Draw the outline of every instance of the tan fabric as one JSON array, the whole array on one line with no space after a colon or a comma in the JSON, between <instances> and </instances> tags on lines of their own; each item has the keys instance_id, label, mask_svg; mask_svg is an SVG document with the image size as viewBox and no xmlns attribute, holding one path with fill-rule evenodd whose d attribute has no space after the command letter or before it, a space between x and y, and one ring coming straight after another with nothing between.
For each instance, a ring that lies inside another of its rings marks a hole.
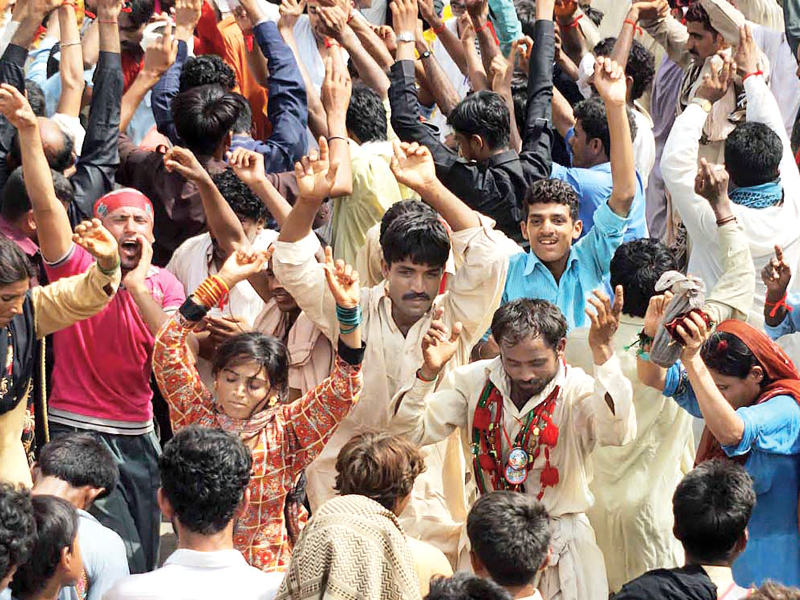
<instances>
[{"instance_id":1,"label":"tan fabric","mask_svg":"<svg viewBox=\"0 0 800 600\"><path fill-rule=\"evenodd\" d=\"M366 234L364 243L357 253L355 265L360 277L360 284L364 287L372 287L376 286L382 282L383 278L381 266L382 258L382 252L380 244L380 228L381 224L379 221L369 229Z\"/></svg>"},{"instance_id":2,"label":"tan fabric","mask_svg":"<svg viewBox=\"0 0 800 600\"><path fill-rule=\"evenodd\" d=\"M334 498L320 507L302 532L293 552L286 576L277 593L276 600L416 600L421 598L412 555L400 523L394 514L366 496L348 495Z\"/></svg>"},{"instance_id":3,"label":"tan fabric","mask_svg":"<svg viewBox=\"0 0 800 600\"><path fill-rule=\"evenodd\" d=\"M439 576L450 577L453 573L452 567L444 554L439 550L431 545L411 537L407 537L407 542L413 558L416 572L419 582L420 594L424 597L429 593L431 577Z\"/></svg>"},{"instance_id":4,"label":"tan fabric","mask_svg":"<svg viewBox=\"0 0 800 600\"><path fill-rule=\"evenodd\" d=\"M422 365L421 341L431 324L431 310L403 336L391 316L391 302L384 282L380 286L361 289L362 335L366 342L364 369L365 386L358 406L340 425L318 460L320 483L308 489L312 510L334 495L335 460L339 450L353 435L366 430L385 430L389 425L391 399L398 390L414 381L417 369ZM493 221L482 217L482 226L454 233L451 237L453 255L463 263L448 283L448 291L436 298L434 305L444 308L444 325L451 326L456 320L463 323L463 331L455 357L451 361L448 370L469 362L471 348L484 334L501 299L508 264L507 253L498 250L510 242L503 234L492 229ZM466 514L464 499L464 474L466 470L458 440L454 436L452 449L447 442L425 449L427 470L417 479L409 506L401 517L404 528L412 536L432 544L444 552L453 563L457 559L458 544ZM275 274L308 316L330 340L336 340L338 333L334 300L327 286L322 267L313 257L320 244L313 235L295 243L277 242L273 259Z\"/></svg>"}]
</instances>

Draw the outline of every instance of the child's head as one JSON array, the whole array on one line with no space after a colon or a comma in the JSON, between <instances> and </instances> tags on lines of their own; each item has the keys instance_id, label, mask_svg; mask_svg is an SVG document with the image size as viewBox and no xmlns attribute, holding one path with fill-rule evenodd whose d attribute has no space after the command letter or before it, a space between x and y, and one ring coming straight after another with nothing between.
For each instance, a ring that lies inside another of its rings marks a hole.
<instances>
[{"instance_id":1,"label":"child's head","mask_svg":"<svg viewBox=\"0 0 800 600\"><path fill-rule=\"evenodd\" d=\"M524 215L525 219L521 224L522 236L530 242L531 251L546 265L556 263L569 254L572 243L580 237L583 225L578 217L579 199L575 189L568 183L553 179L546 179L535 182L530 188L525 198Z\"/></svg>"},{"instance_id":2,"label":"child's head","mask_svg":"<svg viewBox=\"0 0 800 600\"><path fill-rule=\"evenodd\" d=\"M78 516L74 507L67 501L54 496L33 496L32 501L37 532L31 553L27 562L19 566L9 586L15 598L19 600L27 600L39 594L53 579L57 579L59 587L75 585L81 576L83 567L77 536L78 528Z\"/></svg>"},{"instance_id":3,"label":"child's head","mask_svg":"<svg viewBox=\"0 0 800 600\"><path fill-rule=\"evenodd\" d=\"M507 491L500 491L487 494L479 498L468 513L467 530L471 546L471 562L476 573L483 576L487 575L498 584L507 588L518 587L534 583L537 573L546 566L551 534L549 517L543 506L529 495Z\"/></svg>"}]
</instances>

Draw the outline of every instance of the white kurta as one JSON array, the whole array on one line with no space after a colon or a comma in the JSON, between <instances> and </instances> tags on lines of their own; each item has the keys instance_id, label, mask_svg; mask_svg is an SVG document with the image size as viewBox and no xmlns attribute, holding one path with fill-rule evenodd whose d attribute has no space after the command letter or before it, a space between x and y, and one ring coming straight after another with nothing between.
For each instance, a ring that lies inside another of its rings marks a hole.
<instances>
[{"instance_id":1,"label":"white kurta","mask_svg":"<svg viewBox=\"0 0 800 600\"><path fill-rule=\"evenodd\" d=\"M608 594L603 556L595 543L592 529L584 513L594 504L585 462L596 445L617 446L631 442L636 437L636 417L632 401L632 386L620 368L619 358L612 356L603 366L594 366L594 379L579 368L562 365L553 381L539 394L533 397L519 411L510 398L510 385L499 358L473 363L449 372L435 393L434 384L417 379L408 391L397 396L399 407L390 425L392 431L403 434L421 445L435 444L460 430L465 462L472 464L472 428L475 409L488 377L503 396L503 424L510 439L515 439L527 414L546 399L557 385L561 388L551 419L559 429L558 443L550 452L550 464L559 470L559 485L545 489L542 502L554 521L554 538L551 546L555 553L555 563L545 570L540 585L545 600L607 600ZM538 482L546 461L542 451L529 472L526 493L536 496L539 492ZM467 490L471 502L477 496L473 472ZM614 400L614 413L610 410L605 400L606 392ZM504 440L502 454L504 463L510 449ZM491 488L489 476L484 474L485 483ZM466 539L462 539L462 551L466 550Z\"/></svg>"}]
</instances>

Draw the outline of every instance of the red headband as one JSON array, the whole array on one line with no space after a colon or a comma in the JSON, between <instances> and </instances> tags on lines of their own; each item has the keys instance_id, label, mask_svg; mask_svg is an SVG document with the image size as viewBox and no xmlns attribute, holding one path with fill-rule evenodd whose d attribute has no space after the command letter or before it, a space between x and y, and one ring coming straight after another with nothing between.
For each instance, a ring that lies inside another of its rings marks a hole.
<instances>
[{"instance_id":1,"label":"red headband","mask_svg":"<svg viewBox=\"0 0 800 600\"><path fill-rule=\"evenodd\" d=\"M111 192L100 198L94 205L94 216L98 218L103 219L111 213L116 210L123 207L134 207L142 210L153 220L154 213L152 204L148 198L139 191L131 188L124 188Z\"/></svg>"}]
</instances>

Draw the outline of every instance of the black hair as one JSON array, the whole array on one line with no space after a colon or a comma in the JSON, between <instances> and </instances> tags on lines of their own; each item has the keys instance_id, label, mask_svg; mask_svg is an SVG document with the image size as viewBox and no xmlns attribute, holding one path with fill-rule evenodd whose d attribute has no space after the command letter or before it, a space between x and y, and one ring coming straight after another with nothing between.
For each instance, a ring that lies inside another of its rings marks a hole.
<instances>
[{"instance_id":1,"label":"black hair","mask_svg":"<svg viewBox=\"0 0 800 600\"><path fill-rule=\"evenodd\" d=\"M700 0L692 0L689 4L687 10L684 15L684 20L687 22L696 22L701 23L706 30L712 33L716 34L718 33L713 27L709 16L707 12L703 7Z\"/></svg>"},{"instance_id":2,"label":"black hair","mask_svg":"<svg viewBox=\"0 0 800 600\"><path fill-rule=\"evenodd\" d=\"M30 491L21 486L17 487L7 482L0 482L0 579L6 578L13 568L25 562L30 554L34 542L36 531L36 525Z\"/></svg>"},{"instance_id":3,"label":"black hair","mask_svg":"<svg viewBox=\"0 0 800 600\"><path fill-rule=\"evenodd\" d=\"M34 81L29 79L25 81L25 94L32 109L34 114L38 117L46 117L46 102L44 93L40 85Z\"/></svg>"},{"instance_id":4,"label":"black hair","mask_svg":"<svg viewBox=\"0 0 800 600\"><path fill-rule=\"evenodd\" d=\"M355 135L361 143L387 140L387 122L386 111L379 95L373 89L362 83L357 83L352 86L352 93L346 116L346 128Z\"/></svg>"},{"instance_id":5,"label":"black hair","mask_svg":"<svg viewBox=\"0 0 800 600\"><path fill-rule=\"evenodd\" d=\"M760 185L776 179L779 175L779 168L783 153L783 144L778 134L767 125L759 122L747 122L737 125L727 138L725 142L724 154L725 166L734 184L739 187L746 187Z\"/></svg>"},{"instance_id":6,"label":"black hair","mask_svg":"<svg viewBox=\"0 0 800 600\"><path fill-rule=\"evenodd\" d=\"M677 260L669 248L659 240L651 238L644 238L623 243L616 251L610 263L611 284L614 289L620 284L624 290L623 312L628 315L643 318L646 313L650 299L656 294L655 286L660 277L667 271L678 270Z\"/></svg>"},{"instance_id":7,"label":"black hair","mask_svg":"<svg viewBox=\"0 0 800 600\"><path fill-rule=\"evenodd\" d=\"M472 549L495 582L506 587L514 587L526 585L532 582L546 560L551 536L549 515L542 504L529 495L508 491L496 491L480 497L470 509L467 520L467 531Z\"/></svg>"},{"instance_id":8,"label":"black hair","mask_svg":"<svg viewBox=\"0 0 800 600\"><path fill-rule=\"evenodd\" d=\"M9 586L15 598L19 600L27 600L34 597L44 589L50 579L55 575L62 558L62 553L65 548L72 549L77 535L78 527L78 517L76 509L67 501L56 496L40 495L31 498L36 526L36 536L29 559L19 566Z\"/></svg>"},{"instance_id":9,"label":"black hair","mask_svg":"<svg viewBox=\"0 0 800 600\"><path fill-rule=\"evenodd\" d=\"M126 6L130 9L128 16L132 24L139 27L148 22L154 13L155 5L155 0L129 0L126 2Z\"/></svg>"},{"instance_id":10,"label":"black hair","mask_svg":"<svg viewBox=\"0 0 800 600\"><path fill-rule=\"evenodd\" d=\"M525 204L524 221L528 218L528 207L534 204L559 204L569 207L570 218L574 221L578 220L579 216L579 198L575 189L567 182L555 179L543 179L535 182L531 185L525 197Z\"/></svg>"},{"instance_id":11,"label":"black hair","mask_svg":"<svg viewBox=\"0 0 800 600\"><path fill-rule=\"evenodd\" d=\"M525 131L527 112L527 88L528 82L526 77L518 77L516 74L512 80L511 89L514 106L516 127L519 132Z\"/></svg>"},{"instance_id":12,"label":"black hair","mask_svg":"<svg viewBox=\"0 0 800 600\"><path fill-rule=\"evenodd\" d=\"M447 261L450 250L450 241L446 230L444 226L435 215L426 215L415 213L408 213L396 217L381 236L381 246L385 262L390 266L394 263L402 261L407 259L416 264L443 268Z\"/></svg>"},{"instance_id":13,"label":"black hair","mask_svg":"<svg viewBox=\"0 0 800 600\"><path fill-rule=\"evenodd\" d=\"M704 343L701 349L701 358L708 369L712 369L723 375L735 377L739 379L745 379L753 367L762 366L750 349L740 338L731 333L715 331ZM768 383L765 376L762 386Z\"/></svg>"},{"instance_id":14,"label":"black hair","mask_svg":"<svg viewBox=\"0 0 800 600\"><path fill-rule=\"evenodd\" d=\"M25 253L18 247L16 243L7 238L0 236L0 286L15 283L25 279L30 279L35 276L35 272L32 263Z\"/></svg>"},{"instance_id":15,"label":"black hair","mask_svg":"<svg viewBox=\"0 0 800 600\"><path fill-rule=\"evenodd\" d=\"M484 139L489 148L493 150L508 147L510 135L510 114L504 101L498 93L486 90L482 90L466 97L454 107L447 119L447 123L458 133L466 135L477 135Z\"/></svg>"},{"instance_id":16,"label":"black hair","mask_svg":"<svg viewBox=\"0 0 800 600\"><path fill-rule=\"evenodd\" d=\"M241 218L248 218L255 222L261 219L266 220L269 214L265 205L241 179L229 167L224 170L211 176L220 193L230 206L235 214Z\"/></svg>"},{"instance_id":17,"label":"black hair","mask_svg":"<svg viewBox=\"0 0 800 600\"><path fill-rule=\"evenodd\" d=\"M516 10L518 19L520 23L523 34L527 35L533 39L534 33L534 25L536 21L535 6L536 8L535 2L528 0L518 0L514 3Z\"/></svg>"},{"instance_id":18,"label":"black hair","mask_svg":"<svg viewBox=\"0 0 800 600\"><path fill-rule=\"evenodd\" d=\"M23 168L18 166L8 177L6 184L2 192L2 204L0 208L0 214L7 220L13 223L33 208L25 186ZM60 172L50 169L56 197L63 203L68 204L74 200L74 189L70 181Z\"/></svg>"},{"instance_id":19,"label":"black hair","mask_svg":"<svg viewBox=\"0 0 800 600\"><path fill-rule=\"evenodd\" d=\"M37 463L38 467L43 475L57 478L76 488L86 486L105 489L97 498L106 497L117 485L119 478L119 469L113 454L94 433L86 432L82 433L70 433L53 438L42 447Z\"/></svg>"},{"instance_id":20,"label":"black hair","mask_svg":"<svg viewBox=\"0 0 800 600\"><path fill-rule=\"evenodd\" d=\"M252 361L258 364L265 370L271 386L277 393L280 401L284 401L288 394L288 383L289 359L288 350L282 341L275 337L257 332L247 332L229 338L218 347L212 361L212 374L216 377L223 369L246 362Z\"/></svg>"},{"instance_id":21,"label":"black hair","mask_svg":"<svg viewBox=\"0 0 800 600\"><path fill-rule=\"evenodd\" d=\"M417 214L435 218L437 214L430 206L424 202L419 200L410 199L408 200L403 200L393 203L385 212L381 220L379 240L382 246L385 233L389 226L394 220L402 215L409 214Z\"/></svg>"},{"instance_id":22,"label":"black hair","mask_svg":"<svg viewBox=\"0 0 800 600\"><path fill-rule=\"evenodd\" d=\"M512 346L531 336L535 337L542 336L547 345L552 349L556 349L560 341L566 337L568 327L566 319L558 307L546 300L529 298L520 298L500 306L492 317L491 332L497 344Z\"/></svg>"},{"instance_id":23,"label":"black hair","mask_svg":"<svg viewBox=\"0 0 800 600\"><path fill-rule=\"evenodd\" d=\"M579 121L586 134L587 141L594 139L600 139L605 155L610 158L610 133L604 101L600 97L595 95L578 103L573 109L575 120ZM626 111L629 123L630 132L632 141L636 139L637 127L631 107L626 106Z\"/></svg>"},{"instance_id":24,"label":"black hair","mask_svg":"<svg viewBox=\"0 0 800 600\"><path fill-rule=\"evenodd\" d=\"M715 564L720 561L730 560L737 543L744 533L756 501L756 496L751 478L742 466L731 460L711 460L701 464L687 474L678 485L673 496L674 533L692 559L703 564Z\"/></svg>"},{"instance_id":25,"label":"black hair","mask_svg":"<svg viewBox=\"0 0 800 600\"><path fill-rule=\"evenodd\" d=\"M252 108L246 98L240 94L233 92L231 93L235 96L239 96L241 100L240 104L241 108L240 113L232 128L233 133L242 133L250 136L252 132L253 119Z\"/></svg>"},{"instance_id":26,"label":"black hair","mask_svg":"<svg viewBox=\"0 0 800 600\"><path fill-rule=\"evenodd\" d=\"M638 40L633 40L625 69L625 74L633 79L631 90L631 98L636 101L644 94L651 85L655 76L655 58ZM594 56L611 57L617 38L608 37L598 43L592 50Z\"/></svg>"},{"instance_id":27,"label":"black hair","mask_svg":"<svg viewBox=\"0 0 800 600\"><path fill-rule=\"evenodd\" d=\"M237 82L234 70L219 56L215 54L206 54L188 58L179 76L179 93L192 88L215 84L227 91L232 91L236 86Z\"/></svg>"},{"instance_id":28,"label":"black hair","mask_svg":"<svg viewBox=\"0 0 800 600\"><path fill-rule=\"evenodd\" d=\"M251 476L252 462L251 452L238 437L220 430L191 425L178 432L166 445L158 461L163 495L168 500L179 522L190 531L203 535L210 535L220 532L230 523L242 501Z\"/></svg>"},{"instance_id":29,"label":"black hair","mask_svg":"<svg viewBox=\"0 0 800 600\"><path fill-rule=\"evenodd\" d=\"M178 94L172 101L171 111L177 132L188 148L196 154L205 156L212 155L232 129L244 108L242 104L242 97L225 91L219 85L206 85L189 89Z\"/></svg>"},{"instance_id":30,"label":"black hair","mask_svg":"<svg viewBox=\"0 0 800 600\"><path fill-rule=\"evenodd\" d=\"M62 173L73 164L74 139L59 128L62 143L56 146L49 144L44 146L45 155L51 170L55 170ZM22 166L22 159L19 136L19 132L15 129L11 142L11 146L9 152L13 165Z\"/></svg>"},{"instance_id":31,"label":"black hair","mask_svg":"<svg viewBox=\"0 0 800 600\"><path fill-rule=\"evenodd\" d=\"M431 579L429 592L424 600L512 600L511 594L499 585L491 580L481 578L471 573L464 571L457 571L449 578L438 576Z\"/></svg>"}]
</instances>

